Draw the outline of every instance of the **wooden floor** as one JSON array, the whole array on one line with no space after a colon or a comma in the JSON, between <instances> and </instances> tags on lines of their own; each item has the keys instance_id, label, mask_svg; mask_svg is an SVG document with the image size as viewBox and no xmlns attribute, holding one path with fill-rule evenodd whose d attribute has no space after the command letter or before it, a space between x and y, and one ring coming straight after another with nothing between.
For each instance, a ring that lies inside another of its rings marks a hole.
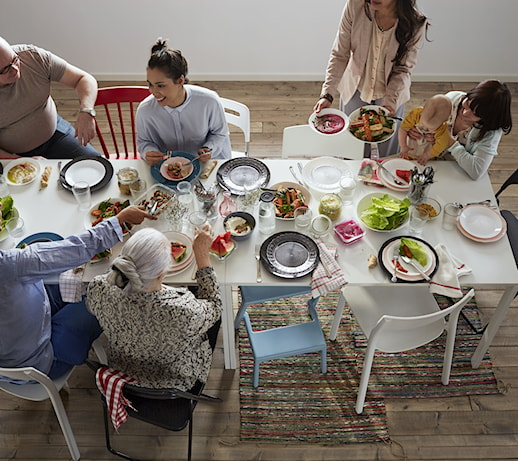
<instances>
[{"instance_id":1,"label":"wooden floor","mask_svg":"<svg viewBox=\"0 0 518 461\"><path fill-rule=\"evenodd\" d=\"M381 443L365 443L329 446L298 444L251 443L241 442L239 438L239 371L224 370L222 344L218 344L207 388L208 392L221 397L224 403L217 405L199 404L195 416L193 459L221 461L350 460L394 460L399 459L436 461L469 460L518 460L518 301L515 301L490 350L496 375L506 392L500 395L412 400L386 400L387 416L392 445ZM279 156L283 127L306 123L320 88L317 82L197 82L217 91L222 96L240 101L248 105L251 111L252 126L251 155L255 157ZM69 453L49 402L31 403L0 393L0 460L60 460L69 459ZM118 459L105 451L100 402L92 374L85 366L77 368L70 381L70 394L62 393L83 460L97 461ZM186 459L186 437L184 433L171 433L134 421L128 421L121 429L115 440L129 452L144 459L155 460ZM490 175L495 190L518 165L518 125L513 131L502 139L498 155L491 166ZM413 83L412 99L407 108L421 103L431 95L454 89L468 90L472 83ZM73 92L56 88L54 93L61 115L73 121L78 111ZM500 295L498 291L482 290L477 292L476 298L483 317L489 318ZM518 212L518 190L512 190L501 199L502 207ZM513 95L513 119L518 124L518 83L511 84ZM239 151L241 141L236 133L232 133L233 146ZM104 82L101 86L117 84L144 84L144 82Z\"/></svg>"}]
</instances>

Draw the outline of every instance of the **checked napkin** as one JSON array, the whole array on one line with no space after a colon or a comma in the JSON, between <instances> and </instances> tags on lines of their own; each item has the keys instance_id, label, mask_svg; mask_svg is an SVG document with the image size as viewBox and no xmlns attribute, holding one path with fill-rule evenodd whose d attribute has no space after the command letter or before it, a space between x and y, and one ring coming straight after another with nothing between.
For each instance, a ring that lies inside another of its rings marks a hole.
<instances>
[{"instance_id":1,"label":"checked napkin","mask_svg":"<svg viewBox=\"0 0 518 461\"><path fill-rule=\"evenodd\" d=\"M61 296L63 301L68 303L72 303L81 301L82 295L86 293L86 288L87 284L82 281L86 264L74 268L60 274L59 279L59 284Z\"/></svg>"},{"instance_id":2,"label":"checked napkin","mask_svg":"<svg viewBox=\"0 0 518 461\"><path fill-rule=\"evenodd\" d=\"M319 248L320 256L329 269L332 276L328 277L327 273L321 262L317 266L313 273L311 285L313 297L322 296L330 292L338 289L348 283L342 270L335 257L337 251L336 247L328 247L322 240L317 240L316 242Z\"/></svg>"},{"instance_id":3,"label":"checked napkin","mask_svg":"<svg viewBox=\"0 0 518 461\"><path fill-rule=\"evenodd\" d=\"M430 283L430 292L454 298L461 298L463 295L458 278L463 275L469 274L473 270L449 252L444 244L439 244L435 247L438 257L438 269Z\"/></svg>"},{"instance_id":4,"label":"checked napkin","mask_svg":"<svg viewBox=\"0 0 518 461\"><path fill-rule=\"evenodd\" d=\"M135 379L130 377L122 372L108 367L100 367L96 373L96 384L101 393L105 396L112 423L116 431L128 418L128 414L125 407L128 406L133 409L130 402L124 396L122 392L123 387L126 383L133 384L138 382Z\"/></svg>"}]
</instances>

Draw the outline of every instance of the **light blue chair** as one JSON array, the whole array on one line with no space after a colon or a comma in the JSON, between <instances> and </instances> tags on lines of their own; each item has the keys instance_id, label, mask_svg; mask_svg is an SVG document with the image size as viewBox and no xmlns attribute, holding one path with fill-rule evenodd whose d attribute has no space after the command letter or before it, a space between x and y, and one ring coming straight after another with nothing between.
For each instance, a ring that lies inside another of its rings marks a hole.
<instances>
[{"instance_id":1,"label":"light blue chair","mask_svg":"<svg viewBox=\"0 0 518 461\"><path fill-rule=\"evenodd\" d=\"M278 287L252 286L240 286L241 304L235 320L235 328L238 329L242 319L244 319L246 328L254 358L253 387L259 387L259 366L263 362L275 359L319 351L321 355L321 369L324 374L327 370L326 344L316 310L317 298L309 298L308 303L308 311L312 321L305 322L254 332L249 316L246 311L249 305L307 294L311 292L311 288L307 286L294 287L290 286Z\"/></svg>"}]
</instances>

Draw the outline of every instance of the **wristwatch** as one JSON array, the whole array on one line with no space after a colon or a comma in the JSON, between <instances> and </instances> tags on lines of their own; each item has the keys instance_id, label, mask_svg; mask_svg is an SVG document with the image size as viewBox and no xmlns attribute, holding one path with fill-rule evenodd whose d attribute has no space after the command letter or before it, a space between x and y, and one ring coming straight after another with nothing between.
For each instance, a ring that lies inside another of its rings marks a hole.
<instances>
[{"instance_id":1,"label":"wristwatch","mask_svg":"<svg viewBox=\"0 0 518 461\"><path fill-rule=\"evenodd\" d=\"M80 108L79 111L81 113L87 113L91 116L94 117L96 116L96 112L94 108Z\"/></svg>"}]
</instances>

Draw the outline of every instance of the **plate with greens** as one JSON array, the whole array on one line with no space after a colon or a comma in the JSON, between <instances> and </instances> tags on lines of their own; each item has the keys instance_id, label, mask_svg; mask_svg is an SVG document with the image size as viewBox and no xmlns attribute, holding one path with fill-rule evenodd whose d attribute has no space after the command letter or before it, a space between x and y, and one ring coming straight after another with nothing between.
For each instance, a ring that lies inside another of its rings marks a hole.
<instances>
[{"instance_id":1,"label":"plate with greens","mask_svg":"<svg viewBox=\"0 0 518 461\"><path fill-rule=\"evenodd\" d=\"M379 250L378 259L382 268L386 273L388 277L392 277L395 268L394 255L398 253L413 257L412 258L422 269L429 277L433 276L437 270L439 265L437 253L431 245L423 239L412 236L397 236L386 241ZM401 281L410 282L421 282L425 279L413 266L399 259L397 263L396 277Z\"/></svg>"},{"instance_id":2,"label":"plate with greens","mask_svg":"<svg viewBox=\"0 0 518 461\"><path fill-rule=\"evenodd\" d=\"M363 197L358 204L357 209L357 216L367 228L380 232L389 232L399 229L407 223L409 219L409 208L411 204L409 198L400 199L391 194L383 193L372 193Z\"/></svg>"}]
</instances>

